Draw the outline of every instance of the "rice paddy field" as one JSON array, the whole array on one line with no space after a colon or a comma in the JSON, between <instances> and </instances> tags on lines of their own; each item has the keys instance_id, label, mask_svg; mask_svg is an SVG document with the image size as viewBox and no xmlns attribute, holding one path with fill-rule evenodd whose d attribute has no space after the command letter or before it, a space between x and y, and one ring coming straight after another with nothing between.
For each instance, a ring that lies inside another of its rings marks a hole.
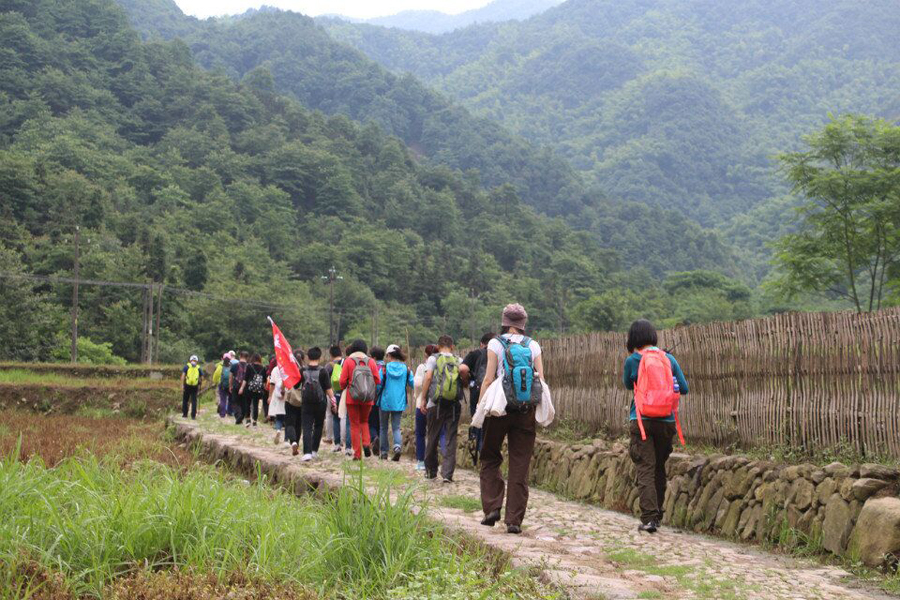
<instances>
[{"instance_id":1,"label":"rice paddy field","mask_svg":"<svg viewBox=\"0 0 900 600\"><path fill-rule=\"evenodd\" d=\"M0 600L110 598L151 600L160 599L422 599L553 598L559 595L527 574L510 568L505 559L443 529L428 518L428 507L417 505L412 493L391 496L388 478L372 493L348 473L348 485L328 496L297 497L269 484L262 476L250 482L220 466L201 463L191 449L173 443L160 418L133 418L105 409L82 409L63 414L13 409L0 411Z\"/></svg>"}]
</instances>

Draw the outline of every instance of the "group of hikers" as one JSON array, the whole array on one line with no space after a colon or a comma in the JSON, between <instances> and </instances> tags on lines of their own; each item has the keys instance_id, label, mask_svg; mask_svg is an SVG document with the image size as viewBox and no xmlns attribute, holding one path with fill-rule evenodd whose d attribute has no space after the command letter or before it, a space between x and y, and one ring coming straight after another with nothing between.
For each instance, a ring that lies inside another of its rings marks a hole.
<instances>
[{"instance_id":1,"label":"group of hikers","mask_svg":"<svg viewBox=\"0 0 900 600\"><path fill-rule=\"evenodd\" d=\"M292 353L300 372L299 382L287 387L285 374L273 356L265 365L260 354L226 352L211 378L218 395L217 415L223 419L233 417L236 425L256 427L260 418L273 423L275 444L285 444L293 455L305 462L316 460L322 441L357 461L376 454L383 460L401 461L402 451L401 417L407 409L410 390L414 399L416 469L430 479L452 485L455 471L459 428L466 391L473 425L468 431L479 470L483 525L493 526L503 517L508 533L520 534L529 498L528 478L536 437L537 415L550 399L545 380L541 345L526 335L528 314L520 304L510 304L503 309L500 334L486 333L477 348L462 358L456 354L453 338L445 334L425 349L426 360L412 373L402 348L393 344L384 349L356 340L345 348L330 346L327 359L319 346ZM677 419L678 399L688 393L688 384L674 356L658 347L658 334L649 320L634 321L627 335L623 382L633 392L629 453L635 467L641 515L638 530L653 534L660 526L666 486L665 464L673 448L673 437L682 433ZM196 418L197 396L204 375L195 355L183 369L182 416ZM508 463L506 480L501 471L504 440L507 445Z\"/></svg>"}]
</instances>

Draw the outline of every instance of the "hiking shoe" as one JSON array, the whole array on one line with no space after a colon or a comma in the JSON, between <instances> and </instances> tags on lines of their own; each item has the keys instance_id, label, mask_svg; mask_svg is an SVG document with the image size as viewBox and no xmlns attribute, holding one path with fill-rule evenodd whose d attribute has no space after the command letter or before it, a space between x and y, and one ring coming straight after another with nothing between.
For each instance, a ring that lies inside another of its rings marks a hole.
<instances>
[{"instance_id":1,"label":"hiking shoe","mask_svg":"<svg viewBox=\"0 0 900 600\"><path fill-rule=\"evenodd\" d=\"M380 460L387 460L388 456L387 454L380 454Z\"/></svg>"},{"instance_id":2,"label":"hiking shoe","mask_svg":"<svg viewBox=\"0 0 900 600\"><path fill-rule=\"evenodd\" d=\"M313 457L312 456L311 454L304 454L301 459L302 462L307 462L311 461Z\"/></svg>"},{"instance_id":3,"label":"hiking shoe","mask_svg":"<svg viewBox=\"0 0 900 600\"><path fill-rule=\"evenodd\" d=\"M182 418L186 418L189 416L186 414L184 414L183 413Z\"/></svg>"},{"instance_id":4,"label":"hiking shoe","mask_svg":"<svg viewBox=\"0 0 900 600\"><path fill-rule=\"evenodd\" d=\"M247 428L251 427L251 423L252 422L248 421L244 423L245 427Z\"/></svg>"},{"instance_id":5,"label":"hiking shoe","mask_svg":"<svg viewBox=\"0 0 900 600\"><path fill-rule=\"evenodd\" d=\"M353 456L354 454L353 450L351 449L347 449L345 453L347 457L348 456Z\"/></svg>"},{"instance_id":6,"label":"hiking shoe","mask_svg":"<svg viewBox=\"0 0 900 600\"><path fill-rule=\"evenodd\" d=\"M298 444L292 442L291 446L292 456L297 456L299 453L299 449Z\"/></svg>"},{"instance_id":7,"label":"hiking shoe","mask_svg":"<svg viewBox=\"0 0 900 600\"><path fill-rule=\"evenodd\" d=\"M417 471L424 471L425 469L425 465L423 461L418 461L416 466L415 469Z\"/></svg>"},{"instance_id":8,"label":"hiking shoe","mask_svg":"<svg viewBox=\"0 0 900 600\"><path fill-rule=\"evenodd\" d=\"M363 452L366 458L370 457L372 455L372 451L370 447L363 446Z\"/></svg>"},{"instance_id":9,"label":"hiking shoe","mask_svg":"<svg viewBox=\"0 0 900 600\"><path fill-rule=\"evenodd\" d=\"M481 524L487 526L492 527L500 520L501 516L500 509L491 512L487 514L481 522Z\"/></svg>"},{"instance_id":10,"label":"hiking shoe","mask_svg":"<svg viewBox=\"0 0 900 600\"><path fill-rule=\"evenodd\" d=\"M395 446L393 450L393 455L392 460L395 462L399 462L401 457L401 450L400 446Z\"/></svg>"},{"instance_id":11,"label":"hiking shoe","mask_svg":"<svg viewBox=\"0 0 900 600\"><path fill-rule=\"evenodd\" d=\"M507 528L507 532L511 534L521 534L522 530L520 526L518 525L508 525Z\"/></svg>"},{"instance_id":12,"label":"hiking shoe","mask_svg":"<svg viewBox=\"0 0 900 600\"><path fill-rule=\"evenodd\" d=\"M311 454L311 458L314 459L316 459L318 457L318 453L315 451L314 450Z\"/></svg>"},{"instance_id":13,"label":"hiking shoe","mask_svg":"<svg viewBox=\"0 0 900 600\"><path fill-rule=\"evenodd\" d=\"M645 524L641 523L638 527L638 532L644 532L652 534L656 532L658 528L657 524L653 521Z\"/></svg>"},{"instance_id":14,"label":"hiking shoe","mask_svg":"<svg viewBox=\"0 0 900 600\"><path fill-rule=\"evenodd\" d=\"M280 430L276 430L274 437L274 444L279 444L281 440L281 432Z\"/></svg>"},{"instance_id":15,"label":"hiking shoe","mask_svg":"<svg viewBox=\"0 0 900 600\"><path fill-rule=\"evenodd\" d=\"M256 421L253 421L252 424L253 427L257 427L257 425L258 425Z\"/></svg>"},{"instance_id":16,"label":"hiking shoe","mask_svg":"<svg viewBox=\"0 0 900 600\"><path fill-rule=\"evenodd\" d=\"M437 475L436 473L428 472L426 469L425 478L431 480L432 480L436 479Z\"/></svg>"},{"instance_id":17,"label":"hiking shoe","mask_svg":"<svg viewBox=\"0 0 900 600\"><path fill-rule=\"evenodd\" d=\"M339 445L337 445L333 447L332 452L334 453L338 453L342 451L342 447Z\"/></svg>"},{"instance_id":18,"label":"hiking shoe","mask_svg":"<svg viewBox=\"0 0 900 600\"><path fill-rule=\"evenodd\" d=\"M443 477L442 481L444 484L448 484L453 483L453 481L452 477Z\"/></svg>"}]
</instances>

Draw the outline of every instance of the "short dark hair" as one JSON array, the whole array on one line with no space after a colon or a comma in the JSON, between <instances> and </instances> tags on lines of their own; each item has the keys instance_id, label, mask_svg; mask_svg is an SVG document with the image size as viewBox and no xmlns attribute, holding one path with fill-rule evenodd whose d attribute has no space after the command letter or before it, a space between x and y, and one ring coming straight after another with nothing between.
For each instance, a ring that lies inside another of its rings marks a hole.
<instances>
[{"instance_id":1,"label":"short dark hair","mask_svg":"<svg viewBox=\"0 0 900 600\"><path fill-rule=\"evenodd\" d=\"M425 346L424 350L426 357L428 357L436 353L437 351L437 346L433 344L429 344Z\"/></svg>"},{"instance_id":2,"label":"short dark hair","mask_svg":"<svg viewBox=\"0 0 900 600\"><path fill-rule=\"evenodd\" d=\"M480 343L486 345L493 339L494 339L495 335L493 332L486 332L482 337L480 341Z\"/></svg>"},{"instance_id":3,"label":"short dark hair","mask_svg":"<svg viewBox=\"0 0 900 600\"><path fill-rule=\"evenodd\" d=\"M245 359L249 358L250 354L248 351L244 350L242 350L239 355L240 358L245 358Z\"/></svg>"},{"instance_id":4,"label":"short dark hair","mask_svg":"<svg viewBox=\"0 0 900 600\"><path fill-rule=\"evenodd\" d=\"M368 347L365 341L361 339L357 339L350 344L347 349L347 354L349 355L358 352L368 354Z\"/></svg>"},{"instance_id":5,"label":"short dark hair","mask_svg":"<svg viewBox=\"0 0 900 600\"><path fill-rule=\"evenodd\" d=\"M641 319L633 322L630 327L627 337L626 348L629 353L633 353L636 350L648 346L656 346L658 343L658 335L656 330L650 321L645 319Z\"/></svg>"},{"instance_id":6,"label":"short dark hair","mask_svg":"<svg viewBox=\"0 0 900 600\"><path fill-rule=\"evenodd\" d=\"M342 351L339 345L333 345L329 348L329 352L332 358L337 358L342 356Z\"/></svg>"},{"instance_id":7,"label":"short dark hair","mask_svg":"<svg viewBox=\"0 0 900 600\"><path fill-rule=\"evenodd\" d=\"M439 337L437 343L438 347L451 348L454 346L454 339L450 336L445 334Z\"/></svg>"},{"instance_id":8,"label":"short dark hair","mask_svg":"<svg viewBox=\"0 0 900 600\"><path fill-rule=\"evenodd\" d=\"M261 363L262 359L261 355L258 353L254 353L252 356L251 361L254 363Z\"/></svg>"},{"instance_id":9,"label":"short dark hair","mask_svg":"<svg viewBox=\"0 0 900 600\"><path fill-rule=\"evenodd\" d=\"M322 349L316 346L311 348L307 350L307 355L309 359L314 361L320 359L322 355Z\"/></svg>"},{"instance_id":10,"label":"short dark hair","mask_svg":"<svg viewBox=\"0 0 900 600\"><path fill-rule=\"evenodd\" d=\"M385 350L378 346L373 346L371 349L371 357L377 361L380 361L384 360L385 354Z\"/></svg>"},{"instance_id":11,"label":"short dark hair","mask_svg":"<svg viewBox=\"0 0 900 600\"><path fill-rule=\"evenodd\" d=\"M305 355L302 349L298 349L294 351L294 356L297 360L297 362L302 364L305 359Z\"/></svg>"}]
</instances>

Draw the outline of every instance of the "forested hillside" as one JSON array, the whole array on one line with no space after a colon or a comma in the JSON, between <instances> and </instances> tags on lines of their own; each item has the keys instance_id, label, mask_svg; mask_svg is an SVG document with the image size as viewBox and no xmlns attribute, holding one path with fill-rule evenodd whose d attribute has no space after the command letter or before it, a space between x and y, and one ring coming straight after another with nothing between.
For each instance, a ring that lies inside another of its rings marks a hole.
<instances>
[{"instance_id":1,"label":"forested hillside","mask_svg":"<svg viewBox=\"0 0 900 600\"><path fill-rule=\"evenodd\" d=\"M345 114L358 121L374 123L405 141L415 157L465 172L466 180L477 181L489 189L510 182L524 203L547 215L561 216L576 229L588 231L604 247L620 253L648 230L655 229L659 246L630 259L659 278L671 271L712 269L734 276L743 272L728 246L715 234L702 228L675 210L649 211L611 194L609 198L596 186L588 187L562 158L511 135L493 121L476 118L408 76L399 78L347 46L334 42L310 19L296 13L266 9L227 19L199 21L183 15L172 0L118 0L145 37L177 37L190 45L197 61L208 69L226 73L239 82L261 66L272 74L275 88L299 100L304 106L332 114Z\"/></svg>"},{"instance_id":2,"label":"forested hillside","mask_svg":"<svg viewBox=\"0 0 900 600\"><path fill-rule=\"evenodd\" d=\"M774 171L771 156L797 147L801 136L813 132L831 113L858 112L895 118L900 115L900 13L894 0L815 2L811 0L643 0L635 3L612 0L571 0L524 22L477 25L440 36L327 20L321 22L335 38L350 43L395 72L410 72L460 101L478 115L490 117L537 143L550 145L613 197L675 208L706 225L719 225L787 191Z\"/></svg>"},{"instance_id":3,"label":"forested hillside","mask_svg":"<svg viewBox=\"0 0 900 600\"><path fill-rule=\"evenodd\" d=\"M408 10L392 15L365 20L365 22L375 25L420 31L431 33L442 33L451 31L477 23L500 22L524 19L544 11L560 3L561 0L494 0L485 6L453 15L431 10Z\"/></svg>"},{"instance_id":4,"label":"forested hillside","mask_svg":"<svg viewBox=\"0 0 900 600\"><path fill-rule=\"evenodd\" d=\"M380 338L421 343L446 330L459 337L494 323L499 306L513 298L528 305L537 331L619 327L637 312L686 321L750 313L750 289L711 272L663 275L698 260L737 269L719 240L673 215L659 231L671 244L649 249L641 247L642 228L660 217L639 205L615 205L593 213L594 222L621 252L601 247L594 235L576 232L564 222L535 214L509 185L485 192L477 181L442 166L418 165L401 140L342 116L327 117L277 93L270 72L255 68L239 83L197 67L189 47L181 42L144 42L112 0L41 0L0 3L0 291L0 359L48 359L65 353L71 285L9 277L16 275L71 276L75 256L74 231L80 228L80 277L117 282L161 282L168 286L162 310L162 360L180 361L194 351L211 357L226 347L269 347L264 315L272 314L296 343L327 343L327 287L321 278L333 264L344 278L334 286L343 337L379 332ZM138 289L84 286L81 290L80 333L132 361L138 357L142 300ZM249 298L272 304L264 307L243 303Z\"/></svg>"}]
</instances>

